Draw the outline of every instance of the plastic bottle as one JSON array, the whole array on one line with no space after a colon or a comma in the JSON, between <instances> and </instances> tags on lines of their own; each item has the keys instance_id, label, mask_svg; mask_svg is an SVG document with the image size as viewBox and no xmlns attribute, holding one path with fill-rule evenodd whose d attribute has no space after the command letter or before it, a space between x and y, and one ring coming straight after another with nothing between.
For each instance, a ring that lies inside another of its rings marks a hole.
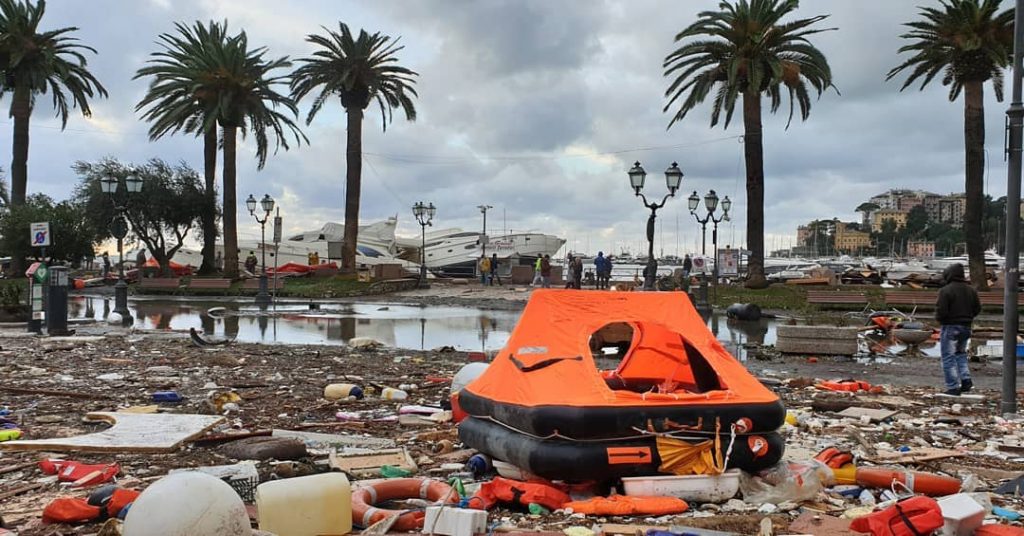
<instances>
[{"instance_id":1,"label":"plastic bottle","mask_svg":"<svg viewBox=\"0 0 1024 536\"><path fill-rule=\"evenodd\" d=\"M475 454L466 462L465 469L473 474L475 478L478 478L490 471L492 467L492 463L490 458L483 454Z\"/></svg>"},{"instance_id":2,"label":"plastic bottle","mask_svg":"<svg viewBox=\"0 0 1024 536\"><path fill-rule=\"evenodd\" d=\"M408 397L408 393L404 390L387 387L382 389L381 396L382 399L391 400L406 400Z\"/></svg>"},{"instance_id":3,"label":"plastic bottle","mask_svg":"<svg viewBox=\"0 0 1024 536\"><path fill-rule=\"evenodd\" d=\"M352 531L351 490L349 480L341 473L334 472L316 475L269 481L259 485L256 491L256 503L259 514L259 530L292 536L314 536L322 534L346 534Z\"/></svg>"},{"instance_id":4,"label":"plastic bottle","mask_svg":"<svg viewBox=\"0 0 1024 536\"><path fill-rule=\"evenodd\" d=\"M152 394L153 402L164 403L177 403L182 401L183 397L178 393L174 391L159 391Z\"/></svg>"},{"instance_id":5,"label":"plastic bottle","mask_svg":"<svg viewBox=\"0 0 1024 536\"><path fill-rule=\"evenodd\" d=\"M7 429L5 430L0 430L0 442L7 441L15 440L20 438L22 434L21 430L15 429Z\"/></svg>"},{"instance_id":6,"label":"plastic bottle","mask_svg":"<svg viewBox=\"0 0 1024 536\"><path fill-rule=\"evenodd\" d=\"M342 383L338 383L336 384L329 384L324 389L324 398L328 400L339 400L351 397L358 399L362 399L364 395L363 389L357 385Z\"/></svg>"},{"instance_id":7,"label":"plastic bottle","mask_svg":"<svg viewBox=\"0 0 1024 536\"><path fill-rule=\"evenodd\" d=\"M550 514L550 511L542 505L535 503L529 503L528 508L530 514L535 515L546 515Z\"/></svg>"}]
</instances>

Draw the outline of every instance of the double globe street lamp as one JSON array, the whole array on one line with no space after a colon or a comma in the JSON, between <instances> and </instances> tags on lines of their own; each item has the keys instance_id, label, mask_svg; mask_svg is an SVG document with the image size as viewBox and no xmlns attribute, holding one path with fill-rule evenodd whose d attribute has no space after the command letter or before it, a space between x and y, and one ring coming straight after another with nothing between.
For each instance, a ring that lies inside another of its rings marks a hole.
<instances>
[{"instance_id":1,"label":"double globe street lamp","mask_svg":"<svg viewBox=\"0 0 1024 536\"><path fill-rule=\"evenodd\" d=\"M647 223L646 233L649 244L648 261L644 271L644 282L643 289L649 291L655 290L655 282L657 271L657 260L654 255L654 249L653 245L656 214L657 210L663 207L669 197L673 197L680 186L684 175L675 161L665 172L666 185L669 191L663 198L661 203L648 202L646 197L641 192L644 186L646 176L646 172L638 161L628 172L629 179L636 196L641 198L645 206L651 210Z\"/></svg>"},{"instance_id":2,"label":"double globe street lamp","mask_svg":"<svg viewBox=\"0 0 1024 536\"><path fill-rule=\"evenodd\" d=\"M702 256L706 256L706 228L709 221L713 223L713 248L715 255L713 272L714 278L714 284L717 285L718 277L717 240L717 230L718 224L722 221L730 221L729 212L732 203L727 195L721 201L722 214L716 218L715 214L719 204L719 200L718 196L714 190L710 190L703 198L706 210L706 214L704 218L699 217L696 212L699 207L701 199L695 190L688 199L688 207L690 212L701 226L702 232Z\"/></svg>"},{"instance_id":3,"label":"double globe street lamp","mask_svg":"<svg viewBox=\"0 0 1024 536\"><path fill-rule=\"evenodd\" d=\"M416 202L412 208L414 216L421 227L421 236L422 240L421 249L421 256L420 277L418 285L421 288L429 288L426 275L427 271L425 261L425 226L432 226L432 221L436 212L436 208L432 202L428 204L421 202Z\"/></svg>"},{"instance_id":4,"label":"double globe street lamp","mask_svg":"<svg viewBox=\"0 0 1024 536\"><path fill-rule=\"evenodd\" d=\"M259 202L260 207L264 212L264 217L261 219L256 213L257 201L251 193L246 201L246 206L250 213L261 226L261 245L262 267L259 278L259 289L255 299L257 305L263 307L269 305L271 300L268 290L268 281L266 267L266 256L265 225L268 220L270 215L274 208L275 202L267 193Z\"/></svg>"},{"instance_id":5,"label":"double globe street lamp","mask_svg":"<svg viewBox=\"0 0 1024 536\"><path fill-rule=\"evenodd\" d=\"M117 239L117 245L119 258L118 267L118 281L115 285L115 306L114 311L121 316L123 325L130 325L133 320L127 306L127 293L128 287L124 274L123 240L127 235L129 228L129 222L125 215L128 209L131 195L141 192L143 182L134 168L128 168L117 174L111 172L99 180L101 192L109 195L116 213L109 225L109 230L112 236ZM142 267L137 267L138 273L141 277Z\"/></svg>"}]
</instances>

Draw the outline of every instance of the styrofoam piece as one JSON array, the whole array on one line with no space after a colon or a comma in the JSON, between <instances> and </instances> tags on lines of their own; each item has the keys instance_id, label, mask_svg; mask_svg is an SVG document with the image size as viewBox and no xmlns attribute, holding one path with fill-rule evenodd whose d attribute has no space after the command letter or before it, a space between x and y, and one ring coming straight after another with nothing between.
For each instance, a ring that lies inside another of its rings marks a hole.
<instances>
[{"instance_id":1,"label":"styrofoam piece","mask_svg":"<svg viewBox=\"0 0 1024 536\"><path fill-rule=\"evenodd\" d=\"M448 536L470 536L487 533L487 512L482 510L462 509L440 506L432 506L426 508L426 514L423 533L436 534Z\"/></svg>"},{"instance_id":2,"label":"styrofoam piece","mask_svg":"<svg viewBox=\"0 0 1024 536\"><path fill-rule=\"evenodd\" d=\"M723 502L735 496L739 489L739 479L740 471L736 468L719 475L658 476L636 477L626 477L622 478L625 494L629 496L668 496L699 503L718 503Z\"/></svg>"},{"instance_id":3,"label":"styrofoam piece","mask_svg":"<svg viewBox=\"0 0 1024 536\"><path fill-rule=\"evenodd\" d=\"M976 529L982 525L986 512L984 507L967 494L959 493L942 498L937 501L940 507L945 522L941 532L942 536L971 536Z\"/></svg>"},{"instance_id":4,"label":"styrofoam piece","mask_svg":"<svg viewBox=\"0 0 1024 536\"><path fill-rule=\"evenodd\" d=\"M537 478L536 476L529 472L514 465L495 459L492 460L492 465L501 477L521 481L528 481Z\"/></svg>"}]
</instances>

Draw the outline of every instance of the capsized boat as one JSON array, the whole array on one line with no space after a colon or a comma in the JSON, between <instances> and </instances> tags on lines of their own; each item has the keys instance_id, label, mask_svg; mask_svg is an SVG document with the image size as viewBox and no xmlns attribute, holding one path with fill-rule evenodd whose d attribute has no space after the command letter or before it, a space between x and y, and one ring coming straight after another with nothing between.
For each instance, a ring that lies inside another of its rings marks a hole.
<instances>
[{"instance_id":1,"label":"capsized boat","mask_svg":"<svg viewBox=\"0 0 1024 536\"><path fill-rule=\"evenodd\" d=\"M786 413L777 395L763 385L717 341L684 293L581 292L543 289L534 292L509 340L484 373L459 392L456 402L468 417L459 424L459 437L465 445L545 478L572 481L598 480L658 474L680 444L707 451L725 467L755 471L772 465L782 458L784 443L778 432ZM594 355L619 342L601 340L607 327L624 326L633 332L616 368L600 372Z\"/></svg>"}]
</instances>

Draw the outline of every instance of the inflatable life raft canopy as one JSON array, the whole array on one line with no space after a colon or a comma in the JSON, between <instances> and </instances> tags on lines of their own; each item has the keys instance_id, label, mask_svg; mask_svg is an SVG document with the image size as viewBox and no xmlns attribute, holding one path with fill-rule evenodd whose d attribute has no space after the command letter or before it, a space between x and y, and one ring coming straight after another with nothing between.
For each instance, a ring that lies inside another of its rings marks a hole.
<instances>
[{"instance_id":1,"label":"inflatable life raft canopy","mask_svg":"<svg viewBox=\"0 0 1024 536\"><path fill-rule=\"evenodd\" d=\"M777 395L764 386L717 341L684 293L652 292L588 292L540 289L534 292L509 340L484 373L466 387L460 395L461 404L472 415L485 406L499 405L532 408L555 406L570 408L622 408L634 406L727 405L772 407L774 416L757 428L774 429L781 425L784 414ZM591 337L606 325L624 323L634 328L630 345L616 370L602 374L596 366L591 349Z\"/></svg>"}]
</instances>

